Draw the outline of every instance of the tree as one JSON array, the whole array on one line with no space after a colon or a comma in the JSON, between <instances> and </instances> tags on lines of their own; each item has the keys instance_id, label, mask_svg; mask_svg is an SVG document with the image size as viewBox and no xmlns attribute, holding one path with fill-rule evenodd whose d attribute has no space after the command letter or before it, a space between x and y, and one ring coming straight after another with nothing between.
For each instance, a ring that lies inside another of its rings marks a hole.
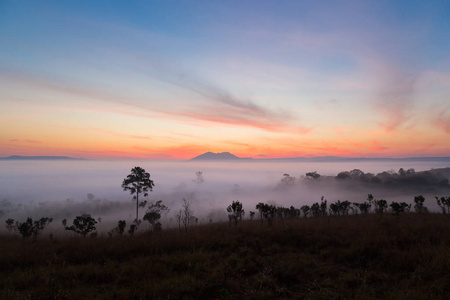
<instances>
[{"instance_id":1,"label":"tree","mask_svg":"<svg viewBox=\"0 0 450 300\"><path fill-rule=\"evenodd\" d=\"M259 202L261 203L259 203L256 205L256 209L259 211L260 215L261 223L263 223L263 213L264 207L266 204Z\"/></svg>"},{"instance_id":2,"label":"tree","mask_svg":"<svg viewBox=\"0 0 450 300\"><path fill-rule=\"evenodd\" d=\"M193 212L191 208L190 207L191 203L187 200L184 197L183 200L182 209L180 209L179 213L176 217L178 222L179 228L180 230L182 225L185 231L186 232L187 232L191 222L193 218Z\"/></svg>"},{"instance_id":3,"label":"tree","mask_svg":"<svg viewBox=\"0 0 450 300\"><path fill-rule=\"evenodd\" d=\"M277 210L276 206L263 203L259 203L256 205L256 209L258 209L261 215L261 222L263 222L262 220L263 216L265 220L266 219L268 223L268 225L272 225L272 221L274 217Z\"/></svg>"},{"instance_id":4,"label":"tree","mask_svg":"<svg viewBox=\"0 0 450 300\"><path fill-rule=\"evenodd\" d=\"M283 176L281 180L281 183L285 186L293 186L295 183L295 177L293 177L286 173L287 174L283 174Z\"/></svg>"},{"instance_id":5,"label":"tree","mask_svg":"<svg viewBox=\"0 0 450 300\"><path fill-rule=\"evenodd\" d=\"M8 230L9 234L11 234L11 231L17 228L14 225L14 219L8 218L10 219L8 219L5 221L6 225L6 229Z\"/></svg>"},{"instance_id":6,"label":"tree","mask_svg":"<svg viewBox=\"0 0 450 300\"><path fill-rule=\"evenodd\" d=\"M435 199L437 200L437 204L441 207L443 214L450 213L450 197L440 197L440 198L436 196Z\"/></svg>"},{"instance_id":7,"label":"tree","mask_svg":"<svg viewBox=\"0 0 450 300\"><path fill-rule=\"evenodd\" d=\"M123 235L123 233L126 227L126 221L124 220L119 220L117 226L108 232L109 237L113 237L111 236L115 233L118 233L119 235Z\"/></svg>"},{"instance_id":8,"label":"tree","mask_svg":"<svg viewBox=\"0 0 450 300\"><path fill-rule=\"evenodd\" d=\"M320 213L322 216L326 216L327 214L327 201L324 197L323 195L321 198L320 209Z\"/></svg>"},{"instance_id":9,"label":"tree","mask_svg":"<svg viewBox=\"0 0 450 300\"><path fill-rule=\"evenodd\" d=\"M137 229L137 226L139 226L135 224L131 224L129 228L128 232L132 237Z\"/></svg>"},{"instance_id":10,"label":"tree","mask_svg":"<svg viewBox=\"0 0 450 300\"><path fill-rule=\"evenodd\" d=\"M321 215L321 211L319 203L315 202L317 203L313 203L310 208L312 216L317 217Z\"/></svg>"},{"instance_id":11,"label":"tree","mask_svg":"<svg viewBox=\"0 0 450 300\"><path fill-rule=\"evenodd\" d=\"M250 212L250 219L253 220L255 213L254 211L250 211L249 214Z\"/></svg>"},{"instance_id":12,"label":"tree","mask_svg":"<svg viewBox=\"0 0 450 300\"><path fill-rule=\"evenodd\" d=\"M370 201L373 201L375 213L382 214L383 214L384 211L387 210L388 205L386 200L382 199L376 200L378 199L374 199L372 195L370 193L370 197L371 195L373 200Z\"/></svg>"},{"instance_id":13,"label":"tree","mask_svg":"<svg viewBox=\"0 0 450 300\"><path fill-rule=\"evenodd\" d=\"M368 202L364 202L359 204L357 203L354 204L359 208L359 209L362 214L366 214L370 212L371 204Z\"/></svg>"},{"instance_id":14,"label":"tree","mask_svg":"<svg viewBox=\"0 0 450 300\"><path fill-rule=\"evenodd\" d=\"M162 200L159 200L155 202L157 203L151 203L148 208L146 213L145 214L143 219L149 222L152 227L153 232L161 229L161 223L159 222L162 213L170 211L168 210L170 209L163 204L162 205Z\"/></svg>"},{"instance_id":15,"label":"tree","mask_svg":"<svg viewBox=\"0 0 450 300\"><path fill-rule=\"evenodd\" d=\"M130 191L130 195L134 195L132 200L136 200L136 220L138 220L139 196L142 193L144 197L148 197L148 192L152 190L154 186L154 182L150 178L150 174L146 172L144 168L138 167L134 167L129 175L123 180L122 187L124 191Z\"/></svg>"},{"instance_id":16,"label":"tree","mask_svg":"<svg viewBox=\"0 0 450 300\"><path fill-rule=\"evenodd\" d=\"M385 210L386 210L388 206L387 201L383 199L379 199L379 200L374 199L373 201L375 209L375 213L382 214L383 214Z\"/></svg>"},{"instance_id":17,"label":"tree","mask_svg":"<svg viewBox=\"0 0 450 300\"><path fill-rule=\"evenodd\" d=\"M307 217L310 212L310 207L307 205L303 205L300 209L303 214L304 218L308 218Z\"/></svg>"},{"instance_id":18,"label":"tree","mask_svg":"<svg viewBox=\"0 0 450 300\"><path fill-rule=\"evenodd\" d=\"M428 211L427 207L425 207L423 203L424 203L425 199L424 196L420 195L414 197L414 203L415 203L414 207L415 211L419 213L423 213Z\"/></svg>"},{"instance_id":19,"label":"tree","mask_svg":"<svg viewBox=\"0 0 450 300\"><path fill-rule=\"evenodd\" d=\"M194 182L198 184L198 185L204 182L205 181L202 173L204 172L201 171L197 171L196 173L195 171L196 179L192 180Z\"/></svg>"},{"instance_id":20,"label":"tree","mask_svg":"<svg viewBox=\"0 0 450 300\"><path fill-rule=\"evenodd\" d=\"M32 218L28 217L26 221L22 223L18 222L16 223L16 227L24 239L28 237L33 236L34 239L36 239L40 231L41 231L49 224L54 220L52 218L44 217L40 219L33 222Z\"/></svg>"},{"instance_id":21,"label":"tree","mask_svg":"<svg viewBox=\"0 0 450 300\"><path fill-rule=\"evenodd\" d=\"M391 207L393 214L397 216L401 213L407 211L405 210L409 210L410 206L404 202L399 202L401 203L396 202L392 202L389 206Z\"/></svg>"},{"instance_id":22,"label":"tree","mask_svg":"<svg viewBox=\"0 0 450 300\"><path fill-rule=\"evenodd\" d=\"M97 221L92 217L88 214L84 214L80 216L78 216L74 219L73 224L72 226L68 226L64 229L71 231L73 231L84 236L85 236L89 233L96 230L95 224L97 224Z\"/></svg>"},{"instance_id":23,"label":"tree","mask_svg":"<svg viewBox=\"0 0 450 300\"><path fill-rule=\"evenodd\" d=\"M231 227L231 221L234 220L234 224L236 228L238 222L241 221L245 213L244 209L242 207L242 203L241 203L238 201L233 201L231 205L228 206L227 211L229 213L228 218L229 216L230 225Z\"/></svg>"},{"instance_id":24,"label":"tree","mask_svg":"<svg viewBox=\"0 0 450 300\"><path fill-rule=\"evenodd\" d=\"M122 235L126 227L126 221L124 220L119 220L118 223L117 230L118 228L118 232L121 236Z\"/></svg>"},{"instance_id":25,"label":"tree","mask_svg":"<svg viewBox=\"0 0 450 300\"><path fill-rule=\"evenodd\" d=\"M312 171L314 172L310 172L306 173L306 178L311 179L319 179L321 175L316 172L318 171Z\"/></svg>"}]
</instances>

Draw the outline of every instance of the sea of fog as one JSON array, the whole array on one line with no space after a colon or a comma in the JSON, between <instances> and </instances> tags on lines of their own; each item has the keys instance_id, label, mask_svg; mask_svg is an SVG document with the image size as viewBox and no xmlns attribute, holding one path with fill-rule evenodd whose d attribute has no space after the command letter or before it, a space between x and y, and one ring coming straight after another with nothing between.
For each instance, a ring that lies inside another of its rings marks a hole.
<instances>
[{"instance_id":1,"label":"sea of fog","mask_svg":"<svg viewBox=\"0 0 450 300\"><path fill-rule=\"evenodd\" d=\"M11 160L0 161L0 222L7 218L44 217L52 217L56 220L73 217L83 213L87 213L105 220L133 219L135 212L131 195L120 187L122 182L134 166L139 166L149 172L155 184L153 191L149 193L148 201L162 200L171 210L165 217L167 223L173 224L175 214L180 210L183 198L191 202L194 215L198 217L200 222L223 221L227 219L226 208L234 199L242 202L246 211L254 210L257 202L268 202L287 207L292 205L297 208L320 201L320 197L324 196L329 203L339 200L348 200L354 202L365 201L369 192L377 198L383 198L390 201L404 201L411 204L418 191L384 189L369 190L365 187L351 186L344 188L331 185L310 184L300 183L306 172L317 171L320 175L336 176L339 172L359 169L366 173L378 173L384 171L414 168L417 172L435 168L450 167L449 161L402 161L390 160L386 161L320 162L284 162L262 161L218 162L131 160L117 161L95 160ZM279 185L284 173L297 178L299 183L292 187L287 188ZM434 194L424 189L423 194L430 209L437 209L434 198ZM202 172L205 181L199 184L195 182L197 171ZM145 209L140 212L142 217Z\"/></svg>"}]
</instances>

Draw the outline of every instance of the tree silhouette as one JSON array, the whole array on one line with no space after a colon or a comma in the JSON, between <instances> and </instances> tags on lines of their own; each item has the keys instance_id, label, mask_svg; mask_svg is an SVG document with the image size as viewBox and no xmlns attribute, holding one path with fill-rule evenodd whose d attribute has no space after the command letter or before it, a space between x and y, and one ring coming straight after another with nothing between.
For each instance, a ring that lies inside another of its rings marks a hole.
<instances>
[{"instance_id":1,"label":"tree silhouette","mask_svg":"<svg viewBox=\"0 0 450 300\"><path fill-rule=\"evenodd\" d=\"M203 172L201 171L197 171L196 173L195 171L196 177L196 179L192 180L194 182L198 184L198 185L204 182L205 181L203 176Z\"/></svg>"},{"instance_id":2,"label":"tree silhouette","mask_svg":"<svg viewBox=\"0 0 450 300\"><path fill-rule=\"evenodd\" d=\"M191 203L187 200L184 197L183 200L182 209L180 209L179 214L176 215L177 222L180 230L181 230L181 225L183 226L186 233L188 233L187 232L192 220L196 217L193 216L193 211L191 208Z\"/></svg>"},{"instance_id":3,"label":"tree silhouette","mask_svg":"<svg viewBox=\"0 0 450 300\"><path fill-rule=\"evenodd\" d=\"M231 225L231 221L234 220L234 224L236 228L238 222L241 221L245 213L244 209L242 207L242 203L241 203L238 201L233 201L232 204L227 207L227 212L229 213L228 217L229 215L230 227Z\"/></svg>"},{"instance_id":4,"label":"tree silhouette","mask_svg":"<svg viewBox=\"0 0 450 300\"><path fill-rule=\"evenodd\" d=\"M51 218L45 217L35 221L28 217L26 221L22 223L18 222L17 221L16 226L19 232L22 236L24 238L28 238L26 237L33 236L35 240L40 231L41 231L49 224L53 221L53 218Z\"/></svg>"},{"instance_id":5,"label":"tree silhouette","mask_svg":"<svg viewBox=\"0 0 450 300\"><path fill-rule=\"evenodd\" d=\"M414 203L415 203L414 207L415 211L419 213L423 213L428 211L427 207L424 206L424 202L425 200L424 196L420 195L414 197Z\"/></svg>"},{"instance_id":6,"label":"tree silhouette","mask_svg":"<svg viewBox=\"0 0 450 300\"><path fill-rule=\"evenodd\" d=\"M96 230L95 224L97 224L97 222L92 216L88 214L84 214L76 217L73 222L73 225L65 228L67 230L73 231L84 236L85 236L92 231Z\"/></svg>"},{"instance_id":7,"label":"tree silhouette","mask_svg":"<svg viewBox=\"0 0 450 300\"><path fill-rule=\"evenodd\" d=\"M154 186L154 182L150 178L150 174L146 172L144 168L138 167L134 167L129 175L123 180L122 187L124 191L130 191L130 195L134 195L132 200L136 200L136 220L138 220L139 198L139 194L143 194L144 198L148 196L148 191L151 191Z\"/></svg>"},{"instance_id":8,"label":"tree silhouette","mask_svg":"<svg viewBox=\"0 0 450 300\"><path fill-rule=\"evenodd\" d=\"M392 202L389 206L391 207L392 211L393 214L397 216L401 213L407 211L409 211L411 204L408 205L407 203L403 202L397 203L399 202Z\"/></svg>"},{"instance_id":9,"label":"tree silhouette","mask_svg":"<svg viewBox=\"0 0 450 300\"><path fill-rule=\"evenodd\" d=\"M450 213L450 197L440 197L440 198L436 196L435 199L437 200L437 204L441 207L443 214Z\"/></svg>"},{"instance_id":10,"label":"tree silhouette","mask_svg":"<svg viewBox=\"0 0 450 300\"><path fill-rule=\"evenodd\" d=\"M16 229L15 225L14 224L14 219L8 218L10 219L8 219L5 221L6 225L6 229L8 230L9 234L10 234L12 230Z\"/></svg>"},{"instance_id":11,"label":"tree silhouette","mask_svg":"<svg viewBox=\"0 0 450 300\"><path fill-rule=\"evenodd\" d=\"M152 227L153 232L161 229L161 223L159 222L162 213L170 211L168 210L170 209L163 204L162 205L162 200L159 200L154 203L150 204L143 218L145 220L149 222Z\"/></svg>"}]
</instances>

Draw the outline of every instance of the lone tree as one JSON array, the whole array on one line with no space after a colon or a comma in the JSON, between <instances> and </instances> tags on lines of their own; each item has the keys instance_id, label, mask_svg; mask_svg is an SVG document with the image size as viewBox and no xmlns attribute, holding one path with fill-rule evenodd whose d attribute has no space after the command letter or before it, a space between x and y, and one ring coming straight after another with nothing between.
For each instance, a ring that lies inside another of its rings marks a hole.
<instances>
[{"instance_id":1,"label":"lone tree","mask_svg":"<svg viewBox=\"0 0 450 300\"><path fill-rule=\"evenodd\" d=\"M144 197L148 197L148 191L151 191L154 186L154 182L150 178L150 174L146 172L144 168L138 167L134 167L129 175L123 180L122 187L124 191L130 191L130 195L134 195L132 200L136 200L136 220L138 220L139 196L142 193Z\"/></svg>"},{"instance_id":2,"label":"lone tree","mask_svg":"<svg viewBox=\"0 0 450 300\"><path fill-rule=\"evenodd\" d=\"M180 209L179 214L176 215L176 217L177 221L180 231L182 226L183 227L185 231L186 232L187 232L192 220L194 219L193 212L191 208L191 203L187 200L184 197L183 200L182 209Z\"/></svg>"},{"instance_id":3,"label":"lone tree","mask_svg":"<svg viewBox=\"0 0 450 300\"><path fill-rule=\"evenodd\" d=\"M227 212L229 213L228 218L229 216L230 225L231 227L231 223L233 219L234 220L234 224L236 228L238 222L241 221L245 213L244 209L242 207L242 203L241 203L238 201L233 201L232 204L227 207Z\"/></svg>"},{"instance_id":4,"label":"lone tree","mask_svg":"<svg viewBox=\"0 0 450 300\"><path fill-rule=\"evenodd\" d=\"M192 180L194 182L198 184L199 185L205 181L203 176L203 172L201 171L197 171L196 173L195 171L196 179Z\"/></svg>"}]
</instances>

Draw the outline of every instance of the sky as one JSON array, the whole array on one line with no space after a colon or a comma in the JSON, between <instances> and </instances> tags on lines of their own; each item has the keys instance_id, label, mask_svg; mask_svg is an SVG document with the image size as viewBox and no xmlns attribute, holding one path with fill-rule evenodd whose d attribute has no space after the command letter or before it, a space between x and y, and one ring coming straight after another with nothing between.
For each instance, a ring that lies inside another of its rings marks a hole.
<instances>
[{"instance_id":1,"label":"sky","mask_svg":"<svg viewBox=\"0 0 450 300\"><path fill-rule=\"evenodd\" d=\"M12 155L58 155L85 158L121 158L188 159L206 152L230 152L238 156L258 158L335 156L352 157L393 157L450 156L450 1L442 1L232 1L169 1L20 1L0 0L0 157Z\"/></svg>"}]
</instances>

